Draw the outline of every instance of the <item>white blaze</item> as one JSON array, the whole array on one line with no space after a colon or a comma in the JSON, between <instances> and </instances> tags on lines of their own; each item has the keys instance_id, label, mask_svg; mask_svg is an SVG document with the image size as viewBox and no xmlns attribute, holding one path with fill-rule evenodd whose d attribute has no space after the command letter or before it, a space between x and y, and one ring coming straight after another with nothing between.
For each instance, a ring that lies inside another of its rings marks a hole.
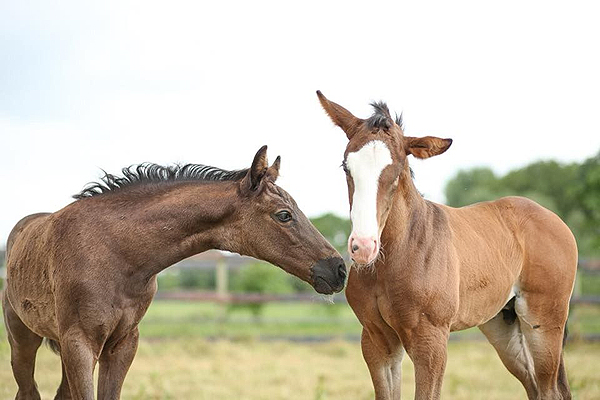
<instances>
[{"instance_id":1,"label":"white blaze","mask_svg":"<svg viewBox=\"0 0 600 400\"><path fill-rule=\"evenodd\" d=\"M392 163L391 152L383 141L375 140L367 143L359 150L348 154L346 164L354 181L354 189L351 213L351 218L353 229L353 234L359 237L372 237L378 240L377 201L377 197L379 178L384 168Z\"/></svg>"}]
</instances>

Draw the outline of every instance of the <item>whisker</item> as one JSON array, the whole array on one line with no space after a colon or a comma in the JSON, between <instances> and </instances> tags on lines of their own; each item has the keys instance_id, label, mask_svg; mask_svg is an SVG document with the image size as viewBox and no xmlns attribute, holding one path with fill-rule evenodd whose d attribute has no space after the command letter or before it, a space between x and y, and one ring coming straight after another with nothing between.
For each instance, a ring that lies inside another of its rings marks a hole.
<instances>
[{"instance_id":1,"label":"whisker","mask_svg":"<svg viewBox=\"0 0 600 400\"><path fill-rule=\"evenodd\" d=\"M382 245L381 243L380 248L377 259L378 258L381 257L382 262L385 262L386 258L386 256L383 244Z\"/></svg>"}]
</instances>

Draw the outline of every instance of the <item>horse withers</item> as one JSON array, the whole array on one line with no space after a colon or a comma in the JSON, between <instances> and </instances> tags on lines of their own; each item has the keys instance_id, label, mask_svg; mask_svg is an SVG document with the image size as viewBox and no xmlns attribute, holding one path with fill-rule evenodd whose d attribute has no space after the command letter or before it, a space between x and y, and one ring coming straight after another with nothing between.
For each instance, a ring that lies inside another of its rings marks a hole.
<instances>
[{"instance_id":1,"label":"horse withers","mask_svg":"<svg viewBox=\"0 0 600 400\"><path fill-rule=\"evenodd\" d=\"M571 231L556 214L523 197L508 197L455 209L425 200L415 188L407 159L409 155L422 159L441 154L449 148L452 140L433 137L412 137L404 135L401 118L393 120L385 103L374 103L375 114L367 119L357 118L344 108L317 92L321 104L334 123L346 133L348 141L343 160L348 185L352 231L348 241L348 250L355 262L350 272L346 292L347 299L363 326L362 351L372 378L377 399L400 399L400 365L405 349L415 365L416 399L439 399L446 362L447 341L450 332L477 326L488 339L509 371L522 382L529 399L571 399L565 371L562 349L565 328L577 264L577 246Z\"/></svg>"},{"instance_id":2,"label":"horse withers","mask_svg":"<svg viewBox=\"0 0 600 400\"><path fill-rule=\"evenodd\" d=\"M94 399L93 374L95 366L99 361L98 399L118 399L125 376L136 352L138 341L138 326L157 289L156 277L159 272L182 259L209 249L222 249L269 261L312 285L317 292L327 294L340 291L344 287L346 271L343 259L308 220L288 193L275 184L279 171L280 157L269 167L264 146L256 153L250 169L231 171L195 164L171 167L148 164L123 169L123 178L107 174L100 183L92 184L76 196L77 200L57 212L31 215L19 221L10 234L7 245L7 277L3 300L4 317L11 349L11 363L18 386L17 399L40 399L33 376L36 352L45 337L61 355L63 374L55 399Z\"/></svg>"}]
</instances>

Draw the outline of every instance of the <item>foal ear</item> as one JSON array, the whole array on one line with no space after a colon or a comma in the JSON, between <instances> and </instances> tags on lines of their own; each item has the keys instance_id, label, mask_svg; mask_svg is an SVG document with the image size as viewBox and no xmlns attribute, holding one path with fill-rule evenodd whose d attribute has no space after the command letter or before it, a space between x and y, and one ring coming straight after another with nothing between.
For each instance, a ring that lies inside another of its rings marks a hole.
<instances>
[{"instance_id":1,"label":"foal ear","mask_svg":"<svg viewBox=\"0 0 600 400\"><path fill-rule=\"evenodd\" d=\"M268 169L266 173L267 176L274 182L278 178L279 174L280 165L281 157L277 156L276 160L274 162Z\"/></svg>"},{"instance_id":2,"label":"foal ear","mask_svg":"<svg viewBox=\"0 0 600 400\"><path fill-rule=\"evenodd\" d=\"M407 155L411 154L417 158L424 159L444 153L449 148L452 143L452 139L444 139L431 136L421 137L421 138L406 136L405 139L405 150Z\"/></svg>"},{"instance_id":3,"label":"foal ear","mask_svg":"<svg viewBox=\"0 0 600 400\"><path fill-rule=\"evenodd\" d=\"M364 121L356 117L345 108L329 100L319 91L316 91L317 95L322 106L333 122L341 128L346 134L349 140L351 139L355 132L355 127Z\"/></svg>"},{"instance_id":4,"label":"foal ear","mask_svg":"<svg viewBox=\"0 0 600 400\"><path fill-rule=\"evenodd\" d=\"M267 145L264 145L259 149L254 158L251 166L247 174L243 179L242 184L245 189L252 191L256 190L259 186L261 181L267 173L268 166L267 155Z\"/></svg>"}]
</instances>

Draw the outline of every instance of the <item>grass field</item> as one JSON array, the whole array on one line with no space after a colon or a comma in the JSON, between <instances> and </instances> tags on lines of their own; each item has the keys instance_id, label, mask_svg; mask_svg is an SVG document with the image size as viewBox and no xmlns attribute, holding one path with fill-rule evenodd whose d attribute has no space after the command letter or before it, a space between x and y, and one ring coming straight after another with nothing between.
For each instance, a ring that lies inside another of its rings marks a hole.
<instances>
[{"instance_id":1,"label":"grass field","mask_svg":"<svg viewBox=\"0 0 600 400\"><path fill-rule=\"evenodd\" d=\"M170 399L312 399L316 400L335 399L373 399L373 393L368 372L362 358L358 343L339 341L315 344L303 344L280 341L271 342L243 341L209 341L197 338L185 340L181 339L142 340L138 353L125 382L122 398L135 400ZM489 345L483 342L462 342L450 342L448 364L443 390L443 399L524 399L525 395L519 383L505 370ZM574 399L589 400L600 398L600 379L598 375L600 344L572 344L566 350L566 362ZM43 399L51 399L60 380L59 358L43 347L39 352L36 375ZM0 399L12 399L17 389L9 367L8 346L3 341L0 350ZM403 364L403 397L409 399L413 397L414 383L412 364L406 357Z\"/></svg>"},{"instance_id":2,"label":"grass field","mask_svg":"<svg viewBox=\"0 0 600 400\"><path fill-rule=\"evenodd\" d=\"M140 325L141 337L162 338L205 337L242 339L260 336L273 337L302 337L311 336L358 337L363 329L349 306L345 303L325 304L316 296L314 303L267 303L260 318L256 318L246 309L235 309L227 311L227 307L213 303L197 303L177 301L154 301ZM569 323L569 330L573 336L600 335L600 306L577 306ZM477 328L454 333L453 336L461 338L483 338Z\"/></svg>"},{"instance_id":3,"label":"grass field","mask_svg":"<svg viewBox=\"0 0 600 400\"><path fill-rule=\"evenodd\" d=\"M318 343L300 343L287 340L270 340L274 337L298 338L303 337L358 337L360 325L346 304L271 303L266 305L261 318L257 320L245 309L235 309L228 312L226 307L210 303L194 303L155 301L140 326L142 338L138 352L124 386L122 399L316 399L373 399L373 393L369 375L362 357L358 341L337 339ZM443 388L443 399L524 399L525 395L521 386L505 369L489 344L480 340L450 342L448 365ZM565 351L568 374L575 399L600 399L600 343L577 343L569 343ZM36 377L43 399L52 399L60 379L60 359L44 347L39 350ZM0 400L14 398L16 387L10 368L10 354L3 325L0 329ZM587 331L598 332L600 322L598 308L581 307L574 323ZM406 356L403 366L403 398L413 398L414 382L411 360ZM479 333L471 331L460 337L482 338Z\"/></svg>"}]
</instances>

